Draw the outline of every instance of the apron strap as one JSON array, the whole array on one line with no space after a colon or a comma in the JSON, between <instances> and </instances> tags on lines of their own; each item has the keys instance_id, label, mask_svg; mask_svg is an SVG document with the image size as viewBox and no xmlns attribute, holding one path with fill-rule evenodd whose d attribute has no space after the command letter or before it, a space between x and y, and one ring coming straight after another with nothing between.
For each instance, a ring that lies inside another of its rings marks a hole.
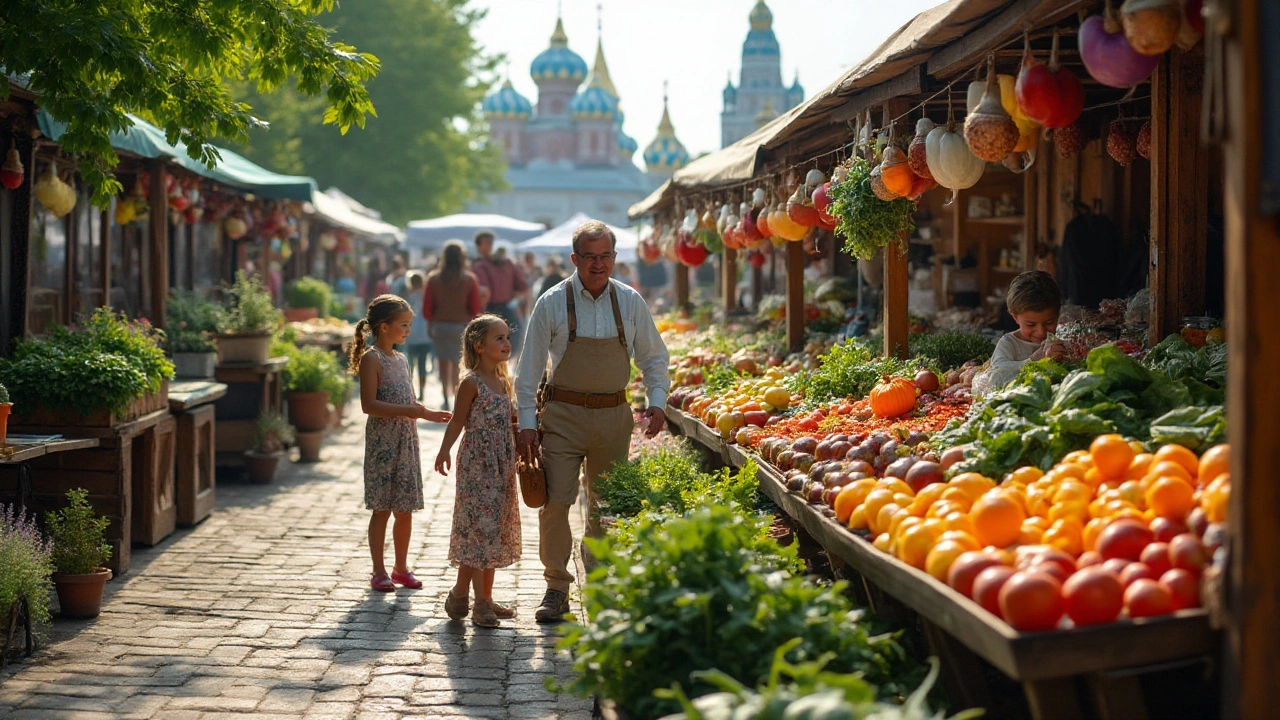
<instances>
[{"instance_id":1,"label":"apron strap","mask_svg":"<svg viewBox=\"0 0 1280 720\"><path fill-rule=\"evenodd\" d=\"M616 293L616 289L610 280L610 296L613 314L619 341L624 350L627 350L627 345L622 318Z\"/></svg>"},{"instance_id":2,"label":"apron strap","mask_svg":"<svg viewBox=\"0 0 1280 720\"><path fill-rule=\"evenodd\" d=\"M576 320L575 288L571 282L566 289L567 315L569 330L569 343L576 342L577 318Z\"/></svg>"}]
</instances>

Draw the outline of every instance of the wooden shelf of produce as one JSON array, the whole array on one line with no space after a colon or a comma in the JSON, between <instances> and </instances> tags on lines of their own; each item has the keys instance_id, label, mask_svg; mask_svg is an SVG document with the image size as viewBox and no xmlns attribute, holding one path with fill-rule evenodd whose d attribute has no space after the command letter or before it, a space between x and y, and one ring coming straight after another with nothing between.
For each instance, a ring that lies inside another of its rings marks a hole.
<instances>
[{"instance_id":1,"label":"wooden shelf of produce","mask_svg":"<svg viewBox=\"0 0 1280 720\"><path fill-rule=\"evenodd\" d=\"M952 249L957 261L972 251L976 259L981 297L986 298L998 287L1005 287L1015 274L1031 264L1033 245L1026 239L1034 237L1032 225L1035 219L1025 214L982 217L968 216L970 197L984 197L990 200L992 208L1002 195L1009 195L1015 207L1025 210L1024 198L1029 196L1027 185L1030 181L1029 174L1017 175L1002 168L991 167L975 187L960 191L950 210ZM1004 268L997 265L999 250L1016 248L1021 249L1022 261L1016 268ZM1020 244L1015 243L1012 236L1020 230L1024 233Z\"/></svg>"},{"instance_id":2,"label":"wooden shelf of produce","mask_svg":"<svg viewBox=\"0 0 1280 720\"><path fill-rule=\"evenodd\" d=\"M827 551L861 576L863 581L917 613L944 664L943 674L954 697L979 707L981 674L969 654L978 656L1012 679L1022 683L1035 718L1072 718L1089 716L1079 701L1076 682L1085 682L1097 707L1091 710L1100 717L1139 720L1146 717L1139 677L1143 667L1214 653L1217 643L1204 609L1184 610L1169 616L1043 633L1022 633L988 613L977 604L926 573L883 552L824 513L823 506L812 505L786 490L784 477L773 466L741 447L723 442L698 419L668 405L667 415L684 434L704 445L736 468L753 458L759 467L760 489Z\"/></svg>"}]
</instances>

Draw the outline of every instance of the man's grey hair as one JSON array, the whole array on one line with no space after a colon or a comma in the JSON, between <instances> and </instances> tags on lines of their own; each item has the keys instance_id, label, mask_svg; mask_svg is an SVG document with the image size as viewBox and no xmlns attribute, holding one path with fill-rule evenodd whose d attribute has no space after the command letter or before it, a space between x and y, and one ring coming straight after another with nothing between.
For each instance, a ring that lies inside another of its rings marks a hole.
<instances>
[{"instance_id":1,"label":"man's grey hair","mask_svg":"<svg viewBox=\"0 0 1280 720\"><path fill-rule=\"evenodd\" d=\"M581 240L592 240L607 237L611 240L611 248L616 248L616 237L611 229L603 222L596 220L591 220L579 226L574 232L572 239L572 247L574 254L579 254L579 245Z\"/></svg>"}]
</instances>

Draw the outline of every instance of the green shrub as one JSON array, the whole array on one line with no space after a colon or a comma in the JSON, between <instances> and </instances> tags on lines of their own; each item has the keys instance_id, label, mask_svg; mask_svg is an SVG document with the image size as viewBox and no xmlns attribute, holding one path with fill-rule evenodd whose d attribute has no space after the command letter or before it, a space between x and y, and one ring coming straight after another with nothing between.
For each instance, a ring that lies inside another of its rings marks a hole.
<instances>
[{"instance_id":1,"label":"green shrub","mask_svg":"<svg viewBox=\"0 0 1280 720\"><path fill-rule=\"evenodd\" d=\"M220 331L226 333L249 334L264 333L274 331L281 321L281 314L274 304L272 297L257 276L238 271L234 283L229 290L231 298L231 306L220 323Z\"/></svg>"},{"instance_id":2,"label":"green shrub","mask_svg":"<svg viewBox=\"0 0 1280 720\"><path fill-rule=\"evenodd\" d=\"M866 623L843 594L844 582L821 588L786 572L796 563L795 548L781 548L764 534L770 519L749 517L739 508L713 505L696 509L683 518L653 517L638 520L633 548L619 549L612 540L586 540L599 562L583 588L583 602L589 621L569 625L559 646L572 652L576 677L564 688L581 696L594 695L612 699L636 718L654 718L679 709L673 700L654 697L653 690L681 683L694 697L712 689L691 673L715 668L744 684L754 685L768 676L775 649L795 637L801 640L787 656L791 662L808 662L832 653L827 667L836 672L859 672L888 698L902 689L893 671L902 651L891 638L870 636Z\"/></svg>"},{"instance_id":3,"label":"green shrub","mask_svg":"<svg viewBox=\"0 0 1280 720\"><path fill-rule=\"evenodd\" d=\"M53 541L53 564L59 572L70 574L85 574L94 572L105 564L111 555L112 549L105 539L105 532L110 520L103 516L98 516L87 500L87 491L81 487L67 491L68 507L46 514L46 523Z\"/></svg>"},{"instance_id":4,"label":"green shrub","mask_svg":"<svg viewBox=\"0 0 1280 720\"><path fill-rule=\"evenodd\" d=\"M174 367L159 345L165 336L145 320L131 321L107 308L100 308L75 330L53 325L45 337L18 340L12 358L0 359L0 381L8 388L15 403L21 407L90 413L103 409L123 413L133 400L158 391L163 380L173 377Z\"/></svg>"},{"instance_id":5,"label":"green shrub","mask_svg":"<svg viewBox=\"0 0 1280 720\"><path fill-rule=\"evenodd\" d=\"M201 333L218 331L220 325L225 322L225 310L220 304L210 301L193 291L181 289L173 289L166 305L166 321L169 331L182 330Z\"/></svg>"},{"instance_id":6,"label":"green shrub","mask_svg":"<svg viewBox=\"0 0 1280 720\"><path fill-rule=\"evenodd\" d=\"M281 414L273 412L264 412L258 418L255 425L255 442L254 451L261 453L279 452L285 445L293 443L295 439L295 433L293 427L285 420Z\"/></svg>"},{"instance_id":7,"label":"green shrub","mask_svg":"<svg viewBox=\"0 0 1280 720\"><path fill-rule=\"evenodd\" d=\"M325 381L325 388L329 393L329 402L337 407L345 404L356 384L354 377L340 371L339 374L332 376Z\"/></svg>"},{"instance_id":8,"label":"green shrub","mask_svg":"<svg viewBox=\"0 0 1280 720\"><path fill-rule=\"evenodd\" d=\"M302 277L288 284L285 290L286 302L290 308L315 308L321 317L326 317L330 312L333 299L333 292L329 285L321 280L311 277Z\"/></svg>"},{"instance_id":9,"label":"green shrub","mask_svg":"<svg viewBox=\"0 0 1280 720\"><path fill-rule=\"evenodd\" d=\"M686 442L675 449L662 447L631 460L620 462L601 475L596 484L602 512L622 517L633 516L647 508L666 508L681 514L685 509L681 494L682 489L693 484L701 474L697 456Z\"/></svg>"},{"instance_id":10,"label":"green shrub","mask_svg":"<svg viewBox=\"0 0 1280 720\"><path fill-rule=\"evenodd\" d=\"M44 625L51 620L49 591L52 587L51 576L54 566L51 558L53 550L52 543L36 526L34 517L28 517L25 511L14 505L0 504L0 569L0 618L7 622L13 604L23 598L27 599L32 624ZM7 632L8 627L2 627L0 632Z\"/></svg>"},{"instance_id":11,"label":"green shrub","mask_svg":"<svg viewBox=\"0 0 1280 720\"><path fill-rule=\"evenodd\" d=\"M170 354L179 353L207 353L216 351L216 346L206 333L187 330L175 330L168 333L168 349Z\"/></svg>"},{"instance_id":12,"label":"green shrub","mask_svg":"<svg viewBox=\"0 0 1280 720\"><path fill-rule=\"evenodd\" d=\"M294 392L306 392L331 391L332 378L343 374L333 354L323 349L311 347L299 347L292 352L284 369L284 382L286 390Z\"/></svg>"}]
</instances>

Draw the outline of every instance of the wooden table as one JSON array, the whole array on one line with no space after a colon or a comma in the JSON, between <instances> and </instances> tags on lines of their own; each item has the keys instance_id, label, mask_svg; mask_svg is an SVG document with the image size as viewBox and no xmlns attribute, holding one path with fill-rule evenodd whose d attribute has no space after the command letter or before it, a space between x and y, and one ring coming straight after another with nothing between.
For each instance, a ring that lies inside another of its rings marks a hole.
<instances>
[{"instance_id":1,"label":"wooden table","mask_svg":"<svg viewBox=\"0 0 1280 720\"><path fill-rule=\"evenodd\" d=\"M222 383L200 380L172 383L169 394L169 409L177 418L175 474L177 506L177 523L181 525L194 525L210 515L216 504L216 476L215 468L216 446L216 413L213 403L227 394L228 386Z\"/></svg>"},{"instance_id":2,"label":"wooden table","mask_svg":"<svg viewBox=\"0 0 1280 720\"><path fill-rule=\"evenodd\" d=\"M32 490L29 461L56 453L99 447L100 442L99 438L74 438L56 440L45 443L14 443L0 446L0 465L15 465L18 473L16 488L16 501L19 506L26 508L26 498L32 497Z\"/></svg>"},{"instance_id":3,"label":"wooden table","mask_svg":"<svg viewBox=\"0 0 1280 720\"><path fill-rule=\"evenodd\" d=\"M889 596L918 615L934 652L941 657L943 677L954 698L968 707L986 707L985 684L973 656L981 657L1007 676L1022 683L1030 709L1036 718L1075 718L1088 716L1078 698L1077 679L1086 683L1095 714L1103 720L1141 720L1147 716L1140 684L1141 668L1211 654L1217 643L1204 609L1184 610L1168 616L1116 622L1099 626L1038 633L1020 633L938 579L879 550L866 539L823 513L824 505L813 505L786 490L784 477L776 468L740 447L723 442L713 430L694 417L668 405L667 415L672 425L735 468L755 459L761 490L833 557L855 571L866 585L874 607L876 596Z\"/></svg>"},{"instance_id":4,"label":"wooden table","mask_svg":"<svg viewBox=\"0 0 1280 720\"><path fill-rule=\"evenodd\" d=\"M243 462L243 451L251 449L254 443L257 418L264 412L282 413L282 372L288 361L288 357L275 357L261 363L234 363L219 365L215 370L215 380L228 386L226 393L215 401L217 421L215 432L218 464L235 464Z\"/></svg>"}]
</instances>

